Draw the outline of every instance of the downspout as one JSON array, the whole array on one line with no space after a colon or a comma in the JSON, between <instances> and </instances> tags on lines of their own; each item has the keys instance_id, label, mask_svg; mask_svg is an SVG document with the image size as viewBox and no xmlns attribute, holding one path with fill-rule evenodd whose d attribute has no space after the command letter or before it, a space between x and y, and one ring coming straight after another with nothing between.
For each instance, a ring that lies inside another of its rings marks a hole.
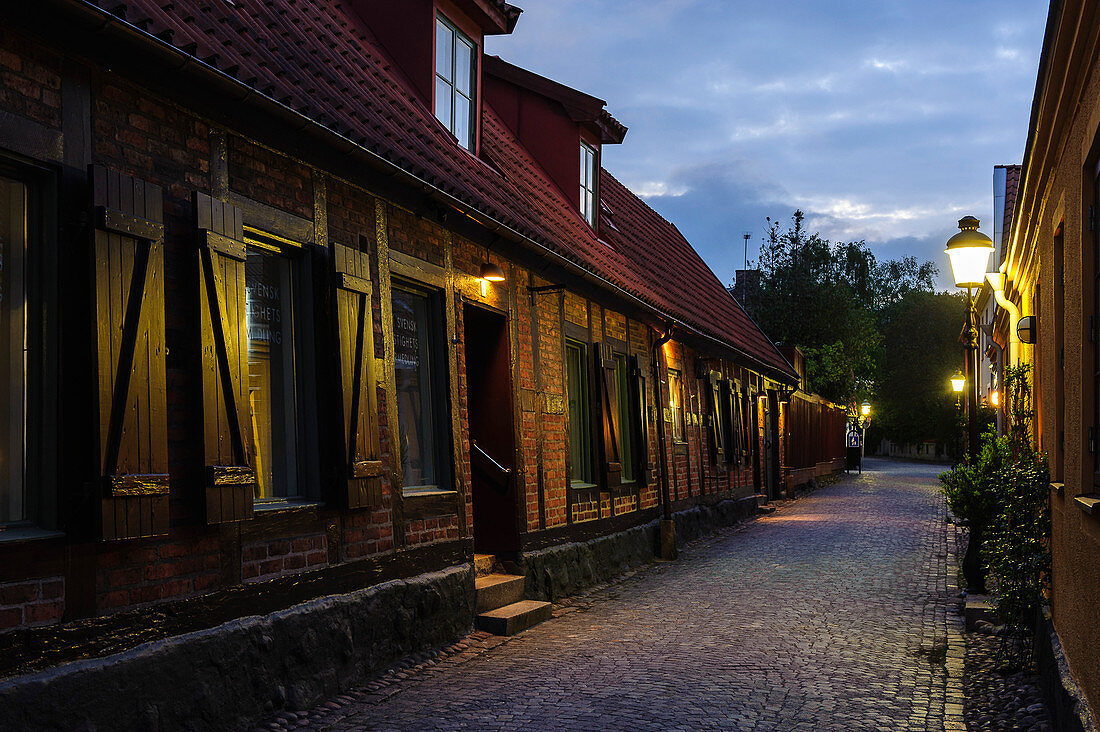
<instances>
[{"instance_id":1,"label":"downspout","mask_svg":"<svg viewBox=\"0 0 1100 732\"><path fill-rule=\"evenodd\" d=\"M669 324L666 333L660 335L653 344L651 370L659 408L656 415L661 487L662 518L660 522L659 551L660 558L668 560L676 558L675 524L672 518L668 461L666 450L666 435L659 365L659 360L662 347L672 339L673 329Z\"/></svg>"},{"instance_id":2,"label":"downspout","mask_svg":"<svg viewBox=\"0 0 1100 732\"><path fill-rule=\"evenodd\" d=\"M1019 343L1019 336L1017 332L1017 327L1019 320L1019 308L1007 298L1004 291L1006 279L1003 269L1006 265L1002 264L1002 271L986 274L986 279L992 290L997 304L1006 310L1009 316L1008 353L1008 365L1013 366L1018 365Z\"/></svg>"}]
</instances>

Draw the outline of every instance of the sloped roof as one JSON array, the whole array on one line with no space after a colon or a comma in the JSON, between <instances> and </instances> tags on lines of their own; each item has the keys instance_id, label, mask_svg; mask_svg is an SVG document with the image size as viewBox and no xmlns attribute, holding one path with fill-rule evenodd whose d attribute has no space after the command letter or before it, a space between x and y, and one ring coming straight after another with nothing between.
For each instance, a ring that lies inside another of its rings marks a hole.
<instances>
[{"instance_id":1,"label":"sloped roof","mask_svg":"<svg viewBox=\"0 0 1100 732\"><path fill-rule=\"evenodd\" d=\"M1017 164L1003 166L1006 172L1005 181L1005 191L1004 216L1000 246L1002 252L1007 251L1008 243L1010 241L1011 227L1015 202L1019 188L1022 165Z\"/></svg>"},{"instance_id":2,"label":"sloped roof","mask_svg":"<svg viewBox=\"0 0 1100 732\"><path fill-rule=\"evenodd\" d=\"M491 110L486 109L483 122L483 147L500 171L459 147L426 106L410 92L383 52L374 46L363 22L340 0L61 0L70 4L103 9L151 36L353 142L485 216L516 231L645 302L662 314L685 320L690 327L746 355L752 361L794 378L790 365L745 314L679 232L606 172L602 172L603 199L615 212L607 243L600 241Z\"/></svg>"}]
</instances>

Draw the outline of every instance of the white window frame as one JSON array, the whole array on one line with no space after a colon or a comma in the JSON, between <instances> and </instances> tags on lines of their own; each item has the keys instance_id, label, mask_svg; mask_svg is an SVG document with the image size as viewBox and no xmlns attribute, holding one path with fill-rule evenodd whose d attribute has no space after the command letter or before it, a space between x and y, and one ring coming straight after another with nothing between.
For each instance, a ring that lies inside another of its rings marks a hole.
<instances>
[{"instance_id":1,"label":"white window frame","mask_svg":"<svg viewBox=\"0 0 1100 732\"><path fill-rule=\"evenodd\" d=\"M598 150L593 146L581 141L580 148L580 191L579 206L581 214L587 223L594 228L596 227L597 196Z\"/></svg>"},{"instance_id":2,"label":"white window frame","mask_svg":"<svg viewBox=\"0 0 1100 732\"><path fill-rule=\"evenodd\" d=\"M478 45L443 15L436 15L436 32L437 36L435 48L439 49L440 41L439 34L444 33L448 34L450 41L449 46L450 60L446 75L440 74L440 60L436 58L434 67L435 87L435 113L437 118L458 140L460 145L470 151L474 151L477 125L476 88L478 51ZM468 51L470 69L469 94L463 93L457 83L459 50ZM459 119L456 115L457 100L463 99L468 103L469 111L466 139L459 135ZM441 92L447 95L446 107L441 106Z\"/></svg>"}]
</instances>

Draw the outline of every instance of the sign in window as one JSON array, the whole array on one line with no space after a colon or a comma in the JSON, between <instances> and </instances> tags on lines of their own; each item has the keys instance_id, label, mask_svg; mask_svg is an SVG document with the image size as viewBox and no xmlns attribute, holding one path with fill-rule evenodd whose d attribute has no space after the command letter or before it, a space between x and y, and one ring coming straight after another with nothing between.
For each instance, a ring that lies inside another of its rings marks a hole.
<instances>
[{"instance_id":1,"label":"sign in window","mask_svg":"<svg viewBox=\"0 0 1100 732\"><path fill-rule=\"evenodd\" d=\"M256 499L284 499L298 495L297 464L297 402L294 322L293 261L277 252L250 246L247 251L246 280L249 398L256 453Z\"/></svg>"}]
</instances>

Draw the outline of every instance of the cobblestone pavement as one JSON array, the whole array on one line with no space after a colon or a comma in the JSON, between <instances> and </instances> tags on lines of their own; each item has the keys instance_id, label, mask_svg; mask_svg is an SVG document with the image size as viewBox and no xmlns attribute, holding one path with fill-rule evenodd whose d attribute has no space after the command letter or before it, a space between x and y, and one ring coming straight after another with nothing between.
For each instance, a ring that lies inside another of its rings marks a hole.
<instances>
[{"instance_id":1,"label":"cobblestone pavement","mask_svg":"<svg viewBox=\"0 0 1100 732\"><path fill-rule=\"evenodd\" d=\"M948 609L957 596L943 501L937 489L937 467L868 459L865 471L799 500L782 504L775 513L725 530L687 546L677 562L656 564L558 607L553 619L506 641L476 632L462 642L306 712L285 715L263 725L262 729L379 730L521 729L646 730L965 730L961 679L964 651L960 620Z\"/></svg>"}]
</instances>

